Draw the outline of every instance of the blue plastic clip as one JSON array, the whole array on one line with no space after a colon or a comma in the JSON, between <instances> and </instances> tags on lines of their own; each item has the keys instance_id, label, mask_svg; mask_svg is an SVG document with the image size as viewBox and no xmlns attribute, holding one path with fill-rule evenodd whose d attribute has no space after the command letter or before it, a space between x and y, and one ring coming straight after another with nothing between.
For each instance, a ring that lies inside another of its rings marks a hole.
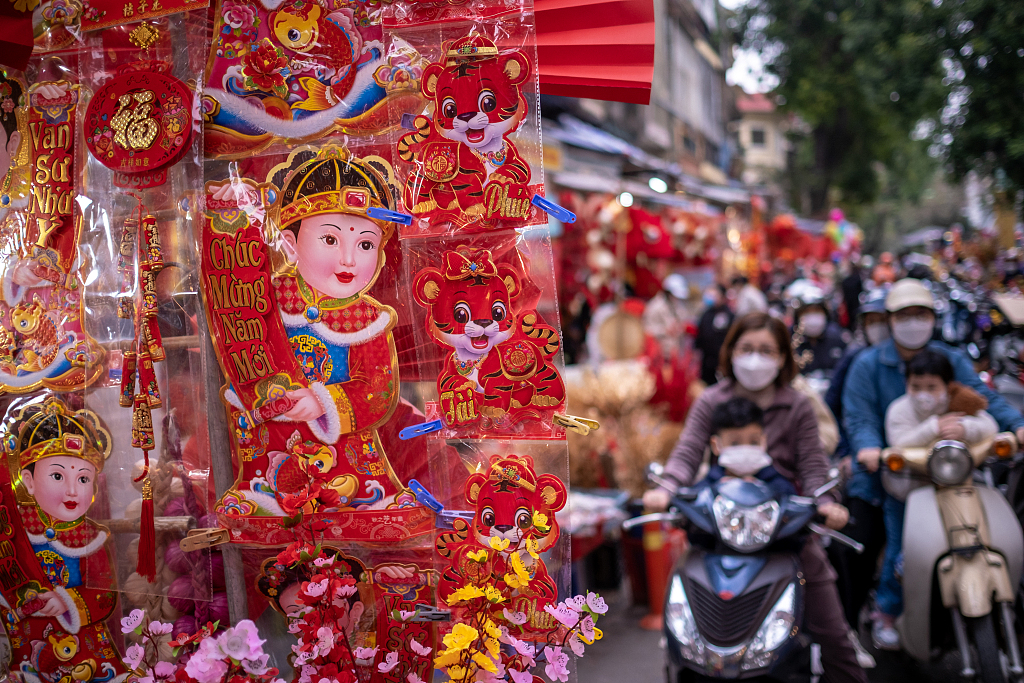
<instances>
[{"instance_id":1,"label":"blue plastic clip","mask_svg":"<svg viewBox=\"0 0 1024 683\"><path fill-rule=\"evenodd\" d=\"M577 220L577 216L572 212L565 208L546 199L538 194L534 194L531 203L563 223L573 223Z\"/></svg>"},{"instance_id":2,"label":"blue plastic clip","mask_svg":"<svg viewBox=\"0 0 1024 683\"><path fill-rule=\"evenodd\" d=\"M416 614L409 620L412 622L428 622L451 621L451 612L440 610L428 604L415 604L415 610Z\"/></svg>"},{"instance_id":3,"label":"blue plastic clip","mask_svg":"<svg viewBox=\"0 0 1024 683\"><path fill-rule=\"evenodd\" d=\"M422 435L442 430L444 426L443 421L439 419L428 422L418 424L407 427L400 431L399 436L401 440L407 440Z\"/></svg>"},{"instance_id":4,"label":"blue plastic clip","mask_svg":"<svg viewBox=\"0 0 1024 683\"><path fill-rule=\"evenodd\" d=\"M415 479L408 480L408 487L414 494L418 502L434 511L436 513L441 513L444 509L443 505L432 496L426 488Z\"/></svg>"},{"instance_id":5,"label":"blue plastic clip","mask_svg":"<svg viewBox=\"0 0 1024 683\"><path fill-rule=\"evenodd\" d=\"M410 113L403 113L401 119L400 124L402 128L409 130L417 130L414 121L417 115Z\"/></svg>"},{"instance_id":6,"label":"blue plastic clip","mask_svg":"<svg viewBox=\"0 0 1024 683\"><path fill-rule=\"evenodd\" d=\"M368 216L375 219L388 221L398 223L405 225L411 225L413 218L411 215L400 213L377 207L369 207L366 212Z\"/></svg>"}]
</instances>

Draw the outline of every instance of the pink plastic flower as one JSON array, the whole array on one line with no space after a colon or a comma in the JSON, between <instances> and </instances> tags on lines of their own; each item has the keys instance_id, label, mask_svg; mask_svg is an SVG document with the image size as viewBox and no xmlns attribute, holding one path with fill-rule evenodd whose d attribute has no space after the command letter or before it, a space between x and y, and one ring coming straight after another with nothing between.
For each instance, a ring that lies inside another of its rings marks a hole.
<instances>
[{"instance_id":1,"label":"pink plastic flower","mask_svg":"<svg viewBox=\"0 0 1024 683\"><path fill-rule=\"evenodd\" d=\"M338 588L336 592L336 597L346 598L350 597L356 594L358 591L357 587L353 585L346 585Z\"/></svg>"},{"instance_id":2,"label":"pink plastic flower","mask_svg":"<svg viewBox=\"0 0 1024 683\"><path fill-rule=\"evenodd\" d=\"M121 629L123 634L131 633L141 626L145 617L145 613L140 609L135 609L128 616L121 618Z\"/></svg>"},{"instance_id":3,"label":"pink plastic flower","mask_svg":"<svg viewBox=\"0 0 1024 683\"><path fill-rule=\"evenodd\" d=\"M329 582L329 578L325 578L318 582L310 582L305 586L304 593L310 597L319 597L323 595L327 589Z\"/></svg>"},{"instance_id":4,"label":"pink plastic flower","mask_svg":"<svg viewBox=\"0 0 1024 683\"><path fill-rule=\"evenodd\" d=\"M593 641L595 634L595 626L594 621L591 615L587 615L580 621L580 629L583 636L589 641Z\"/></svg>"},{"instance_id":5,"label":"pink plastic flower","mask_svg":"<svg viewBox=\"0 0 1024 683\"><path fill-rule=\"evenodd\" d=\"M550 605L545 605L544 610L569 629L573 627L579 622L580 617L580 613L560 602L555 608Z\"/></svg>"},{"instance_id":6,"label":"pink plastic flower","mask_svg":"<svg viewBox=\"0 0 1024 683\"><path fill-rule=\"evenodd\" d=\"M555 647L545 646L544 652L547 663L545 667L545 673L552 682L557 681L564 683L568 683L569 672L567 666L569 662L569 656L562 651L561 647Z\"/></svg>"},{"instance_id":7,"label":"pink plastic flower","mask_svg":"<svg viewBox=\"0 0 1024 683\"><path fill-rule=\"evenodd\" d=\"M424 683L423 679L422 679L414 672L408 674L406 678L407 683Z\"/></svg>"},{"instance_id":8,"label":"pink plastic flower","mask_svg":"<svg viewBox=\"0 0 1024 683\"><path fill-rule=\"evenodd\" d=\"M324 626L319 628L317 632L319 653L323 656L329 653L333 648L335 640L335 634L331 627L327 626Z\"/></svg>"},{"instance_id":9,"label":"pink plastic flower","mask_svg":"<svg viewBox=\"0 0 1024 683\"><path fill-rule=\"evenodd\" d=\"M356 659L363 660L370 660L374 659L380 647L369 648L363 647L355 647L353 653Z\"/></svg>"},{"instance_id":10,"label":"pink plastic flower","mask_svg":"<svg viewBox=\"0 0 1024 683\"><path fill-rule=\"evenodd\" d=\"M600 614L605 614L608 610L608 606L603 598L597 594L592 592L589 592L586 599L587 606L595 613Z\"/></svg>"},{"instance_id":11,"label":"pink plastic flower","mask_svg":"<svg viewBox=\"0 0 1024 683\"><path fill-rule=\"evenodd\" d=\"M386 656L384 662L378 664L377 668L382 673L387 673L399 665L399 661L398 652L389 652Z\"/></svg>"},{"instance_id":12,"label":"pink plastic flower","mask_svg":"<svg viewBox=\"0 0 1024 683\"><path fill-rule=\"evenodd\" d=\"M531 668L536 665L535 658L536 650L536 646L528 642L517 639L510 634L505 641L516 650L516 653L522 657L528 668Z\"/></svg>"},{"instance_id":13,"label":"pink plastic flower","mask_svg":"<svg viewBox=\"0 0 1024 683\"><path fill-rule=\"evenodd\" d=\"M430 654L432 647L426 647L421 644L413 638L414 639L410 639L409 644L410 648L419 656L424 657Z\"/></svg>"},{"instance_id":14,"label":"pink plastic flower","mask_svg":"<svg viewBox=\"0 0 1024 683\"><path fill-rule=\"evenodd\" d=\"M328 556L324 557L319 557L312 562L317 567L327 567L333 565L335 558L334 556Z\"/></svg>"},{"instance_id":15,"label":"pink plastic flower","mask_svg":"<svg viewBox=\"0 0 1024 683\"><path fill-rule=\"evenodd\" d=\"M528 671L518 671L511 668L508 672L513 683L533 683L533 674Z\"/></svg>"},{"instance_id":16,"label":"pink plastic flower","mask_svg":"<svg viewBox=\"0 0 1024 683\"><path fill-rule=\"evenodd\" d=\"M511 623L518 625L525 624L528 619L527 615L523 612L520 611L510 612L507 608L503 608L503 617Z\"/></svg>"},{"instance_id":17,"label":"pink plastic flower","mask_svg":"<svg viewBox=\"0 0 1024 683\"><path fill-rule=\"evenodd\" d=\"M145 655L145 651L144 648L137 644L133 644L126 649L124 659L125 664L132 670L137 669Z\"/></svg>"},{"instance_id":18,"label":"pink plastic flower","mask_svg":"<svg viewBox=\"0 0 1024 683\"><path fill-rule=\"evenodd\" d=\"M578 612L582 611L583 607L586 603L586 598L582 595L577 595L572 598L565 600L565 605L570 608Z\"/></svg>"},{"instance_id":19,"label":"pink plastic flower","mask_svg":"<svg viewBox=\"0 0 1024 683\"><path fill-rule=\"evenodd\" d=\"M265 674L269 669L269 654L264 654L254 659L248 660L243 660L241 663L243 669L248 673L257 676Z\"/></svg>"},{"instance_id":20,"label":"pink plastic flower","mask_svg":"<svg viewBox=\"0 0 1024 683\"><path fill-rule=\"evenodd\" d=\"M154 636L171 634L173 630L173 624L157 621L149 623L148 629Z\"/></svg>"},{"instance_id":21,"label":"pink plastic flower","mask_svg":"<svg viewBox=\"0 0 1024 683\"><path fill-rule=\"evenodd\" d=\"M202 641L198 650L194 653L185 666L185 673L199 683L220 683L228 670L228 664L223 659L223 654L214 638L207 638Z\"/></svg>"},{"instance_id":22,"label":"pink plastic flower","mask_svg":"<svg viewBox=\"0 0 1024 683\"><path fill-rule=\"evenodd\" d=\"M235 627L225 630L217 639L217 643L223 655L239 661L256 659L262 655L262 645L266 642L258 637L258 631L254 623L250 620L242 620Z\"/></svg>"},{"instance_id":23,"label":"pink plastic flower","mask_svg":"<svg viewBox=\"0 0 1024 683\"><path fill-rule=\"evenodd\" d=\"M158 679L166 679L172 677L177 670L175 665L169 662L165 662L161 661L156 664L154 671L155 677Z\"/></svg>"},{"instance_id":24,"label":"pink plastic flower","mask_svg":"<svg viewBox=\"0 0 1024 683\"><path fill-rule=\"evenodd\" d=\"M585 647L583 641L580 639L579 634L574 634L570 637L568 642L569 646L576 656L580 657L584 656Z\"/></svg>"}]
</instances>

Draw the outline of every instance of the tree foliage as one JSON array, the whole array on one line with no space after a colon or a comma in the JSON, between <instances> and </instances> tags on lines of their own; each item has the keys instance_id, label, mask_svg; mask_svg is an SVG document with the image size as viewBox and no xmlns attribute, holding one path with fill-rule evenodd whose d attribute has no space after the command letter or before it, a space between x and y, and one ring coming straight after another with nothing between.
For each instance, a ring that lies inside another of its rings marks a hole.
<instances>
[{"instance_id":1,"label":"tree foliage","mask_svg":"<svg viewBox=\"0 0 1024 683\"><path fill-rule=\"evenodd\" d=\"M785 108L798 114L809 126L813 173L808 177L812 213L823 214L831 202L830 191L837 191L845 205L869 204L880 194L879 163L893 169L920 155L924 144L910 139L921 118L935 115L945 103L950 86L942 60L945 36L940 34L947 11L930 0L753 0L738 13L734 26L737 43L761 53L767 71L777 76Z\"/></svg>"}]
</instances>

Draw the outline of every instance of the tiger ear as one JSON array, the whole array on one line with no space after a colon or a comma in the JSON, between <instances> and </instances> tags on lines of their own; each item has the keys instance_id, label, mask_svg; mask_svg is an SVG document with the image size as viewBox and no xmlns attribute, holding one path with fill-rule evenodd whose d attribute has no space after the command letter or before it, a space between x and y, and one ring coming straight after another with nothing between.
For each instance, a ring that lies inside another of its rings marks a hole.
<instances>
[{"instance_id":1,"label":"tiger ear","mask_svg":"<svg viewBox=\"0 0 1024 683\"><path fill-rule=\"evenodd\" d=\"M530 63L525 53L518 51L513 51L503 56L502 68L504 72L508 77L512 85L518 85L524 82L529 78L531 71Z\"/></svg>"},{"instance_id":2,"label":"tiger ear","mask_svg":"<svg viewBox=\"0 0 1024 683\"><path fill-rule=\"evenodd\" d=\"M470 505L476 505L480 494L487 480L487 475L480 473L475 473L469 477L466 483L465 494L467 501Z\"/></svg>"},{"instance_id":3,"label":"tiger ear","mask_svg":"<svg viewBox=\"0 0 1024 683\"><path fill-rule=\"evenodd\" d=\"M439 269L428 267L422 270L418 273L414 282L413 294L417 302L421 305L427 307L431 306L437 299L440 294L444 279Z\"/></svg>"},{"instance_id":4,"label":"tiger ear","mask_svg":"<svg viewBox=\"0 0 1024 683\"><path fill-rule=\"evenodd\" d=\"M513 268L505 264L500 264L497 269L499 277L501 277L505 284L509 294L510 298L516 298L521 292L521 280L517 271Z\"/></svg>"},{"instance_id":5,"label":"tiger ear","mask_svg":"<svg viewBox=\"0 0 1024 683\"><path fill-rule=\"evenodd\" d=\"M536 488L539 495L545 506L553 512L557 512L563 508L567 501L567 490L565 485L557 476L550 474L543 474L538 477Z\"/></svg>"},{"instance_id":6,"label":"tiger ear","mask_svg":"<svg viewBox=\"0 0 1024 683\"><path fill-rule=\"evenodd\" d=\"M431 63L426 68L423 73L421 80L421 90L424 96L432 99L436 94L436 89L438 80L440 75L444 69L444 65L440 63Z\"/></svg>"}]
</instances>

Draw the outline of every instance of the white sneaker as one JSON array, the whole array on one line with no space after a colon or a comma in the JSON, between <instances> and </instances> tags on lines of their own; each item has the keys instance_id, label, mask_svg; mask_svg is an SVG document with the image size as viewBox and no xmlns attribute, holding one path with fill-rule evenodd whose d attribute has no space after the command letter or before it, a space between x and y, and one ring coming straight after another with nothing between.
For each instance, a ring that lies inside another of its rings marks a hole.
<instances>
[{"instance_id":1,"label":"white sneaker","mask_svg":"<svg viewBox=\"0 0 1024 683\"><path fill-rule=\"evenodd\" d=\"M857 660L860 667L864 669L876 668L876 662L872 655L865 650L856 632L852 629L848 631L848 637L855 650Z\"/></svg>"},{"instance_id":2,"label":"white sneaker","mask_svg":"<svg viewBox=\"0 0 1024 683\"><path fill-rule=\"evenodd\" d=\"M882 650L887 650L894 651L900 649L900 640L898 630L893 626L886 626L884 622L880 619L876 619L873 624L872 629L872 637L875 647Z\"/></svg>"}]
</instances>

